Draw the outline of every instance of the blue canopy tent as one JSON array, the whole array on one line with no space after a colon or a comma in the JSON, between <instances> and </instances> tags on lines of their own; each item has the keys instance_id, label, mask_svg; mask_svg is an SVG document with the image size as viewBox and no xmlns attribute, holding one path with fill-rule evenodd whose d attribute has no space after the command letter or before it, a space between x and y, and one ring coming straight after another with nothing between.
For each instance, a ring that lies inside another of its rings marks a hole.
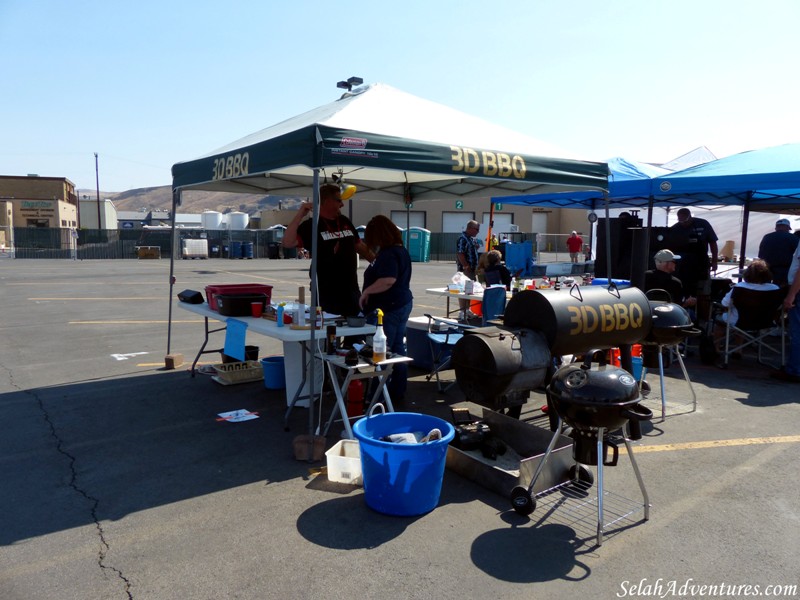
<instances>
[{"instance_id":1,"label":"blue canopy tent","mask_svg":"<svg viewBox=\"0 0 800 600\"><path fill-rule=\"evenodd\" d=\"M609 208L648 208L647 233L652 225L652 210L651 181L656 177L669 174L668 170L649 164L629 160L616 156L608 161L609 173L608 194L595 190L583 190L564 192L532 194L499 198L492 198L492 207L497 200L509 204L556 208L583 208L594 211L602 205L606 211L606 237L610 239L608 212ZM607 247L607 264L611 264L610 247ZM649 243L646 236L645 244Z\"/></svg>"},{"instance_id":2,"label":"blue canopy tent","mask_svg":"<svg viewBox=\"0 0 800 600\"><path fill-rule=\"evenodd\" d=\"M632 162L617 158L609 161L609 190L607 196L593 191L536 194L502 198L503 203L560 208L583 208L593 210L605 199L607 207L651 208L657 206L743 206L743 217L740 266L744 266L749 213L753 211L792 214L800 214L800 144L795 143L744 152L675 172L655 172L665 170L646 164ZM648 215L648 230L651 223Z\"/></svg>"},{"instance_id":3,"label":"blue canopy tent","mask_svg":"<svg viewBox=\"0 0 800 600\"><path fill-rule=\"evenodd\" d=\"M800 144L787 144L779 146L744 152L676 172L656 177L651 180L651 193L656 205L742 205L744 209L740 255L740 267L744 266L747 230L750 211L800 214Z\"/></svg>"}]
</instances>

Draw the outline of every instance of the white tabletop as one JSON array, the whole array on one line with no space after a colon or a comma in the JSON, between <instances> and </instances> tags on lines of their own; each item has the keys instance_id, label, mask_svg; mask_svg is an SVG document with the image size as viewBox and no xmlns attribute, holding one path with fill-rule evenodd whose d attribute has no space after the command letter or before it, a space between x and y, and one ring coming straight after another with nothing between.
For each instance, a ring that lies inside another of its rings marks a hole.
<instances>
[{"instance_id":1,"label":"white tabletop","mask_svg":"<svg viewBox=\"0 0 800 600\"><path fill-rule=\"evenodd\" d=\"M463 292L455 293L450 292L448 288L430 288L425 290L426 294L443 297L474 300L482 300L483 296L483 292L470 294L467 294ZM511 298L511 293L507 291L507 298Z\"/></svg>"},{"instance_id":2,"label":"white tabletop","mask_svg":"<svg viewBox=\"0 0 800 600\"><path fill-rule=\"evenodd\" d=\"M288 324L278 328L276 321L248 316L226 316L210 309L207 303L199 304L190 304L178 301L177 306L183 309L201 316L224 322L232 318L246 323L248 331L263 335L286 342L301 342L311 340L311 329L292 329ZM346 336L366 334L371 336L375 331L375 326L367 325L361 327L337 327L336 336ZM325 337L325 325L322 329L316 330L315 339L321 339Z\"/></svg>"},{"instance_id":3,"label":"white tabletop","mask_svg":"<svg viewBox=\"0 0 800 600\"><path fill-rule=\"evenodd\" d=\"M333 364L338 367L345 369L361 369L376 366L383 366L412 362L413 358L402 355L396 355L378 363L374 363L359 355L358 360L358 364L354 365L347 365L345 361L345 356L337 354L331 355L325 354L321 356L325 361Z\"/></svg>"},{"instance_id":4,"label":"white tabletop","mask_svg":"<svg viewBox=\"0 0 800 600\"><path fill-rule=\"evenodd\" d=\"M484 297L482 293L476 294L467 294L463 292L455 293L450 292L446 286L445 288L431 288L425 290L426 294L437 296L460 299L480 300Z\"/></svg>"}]
</instances>

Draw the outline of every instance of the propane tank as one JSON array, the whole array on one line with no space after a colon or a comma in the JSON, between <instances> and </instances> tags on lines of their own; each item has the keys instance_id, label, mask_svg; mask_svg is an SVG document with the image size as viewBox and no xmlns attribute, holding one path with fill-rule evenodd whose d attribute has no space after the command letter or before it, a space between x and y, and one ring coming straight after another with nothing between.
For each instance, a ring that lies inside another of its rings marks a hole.
<instances>
[{"instance_id":1,"label":"propane tank","mask_svg":"<svg viewBox=\"0 0 800 600\"><path fill-rule=\"evenodd\" d=\"M347 402L346 406L347 416L351 418L363 415L364 400L363 402L364 389L362 380L351 380L348 386L347 393Z\"/></svg>"},{"instance_id":2,"label":"propane tank","mask_svg":"<svg viewBox=\"0 0 800 600\"><path fill-rule=\"evenodd\" d=\"M384 361L386 358L387 344L387 339L383 329L383 311L377 308L377 328L372 341L373 352L372 363L378 363Z\"/></svg>"}]
</instances>

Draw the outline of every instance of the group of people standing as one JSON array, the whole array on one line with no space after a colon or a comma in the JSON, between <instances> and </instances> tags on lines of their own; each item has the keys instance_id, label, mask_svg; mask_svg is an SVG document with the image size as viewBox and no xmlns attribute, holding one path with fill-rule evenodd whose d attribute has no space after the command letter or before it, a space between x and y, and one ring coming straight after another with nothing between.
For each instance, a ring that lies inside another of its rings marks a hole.
<instances>
[{"instance_id":1,"label":"group of people standing","mask_svg":"<svg viewBox=\"0 0 800 600\"><path fill-rule=\"evenodd\" d=\"M285 248L302 247L317 258L317 284L319 306L327 313L345 316L366 315L369 323L377 323L376 309L383 311L383 326L389 352L404 355L406 324L413 306L413 296L410 289L412 267L410 255L404 246L400 232L391 220L380 214L368 221L362 241L353 223L341 213L343 205L338 184L325 184L320 187L320 202L317 238L313 240L311 219L306 218L312 210L312 203L303 204L285 231L283 242ZM396 365L387 387L393 400L403 400L407 385L407 365L401 363ZM359 285L357 270L359 256L370 263L364 273L363 287Z\"/></svg>"}]
</instances>

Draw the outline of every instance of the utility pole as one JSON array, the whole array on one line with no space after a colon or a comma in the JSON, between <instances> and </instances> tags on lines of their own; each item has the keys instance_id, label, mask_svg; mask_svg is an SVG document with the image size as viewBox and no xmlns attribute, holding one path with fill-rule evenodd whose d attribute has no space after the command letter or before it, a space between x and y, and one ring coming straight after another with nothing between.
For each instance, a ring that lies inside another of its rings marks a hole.
<instances>
[{"instance_id":1,"label":"utility pole","mask_svg":"<svg viewBox=\"0 0 800 600\"><path fill-rule=\"evenodd\" d=\"M97 208L98 226L98 230L102 229L101 222L100 195L99 178L98 153L96 151L94 154L95 159L96 175L96 190Z\"/></svg>"}]
</instances>

